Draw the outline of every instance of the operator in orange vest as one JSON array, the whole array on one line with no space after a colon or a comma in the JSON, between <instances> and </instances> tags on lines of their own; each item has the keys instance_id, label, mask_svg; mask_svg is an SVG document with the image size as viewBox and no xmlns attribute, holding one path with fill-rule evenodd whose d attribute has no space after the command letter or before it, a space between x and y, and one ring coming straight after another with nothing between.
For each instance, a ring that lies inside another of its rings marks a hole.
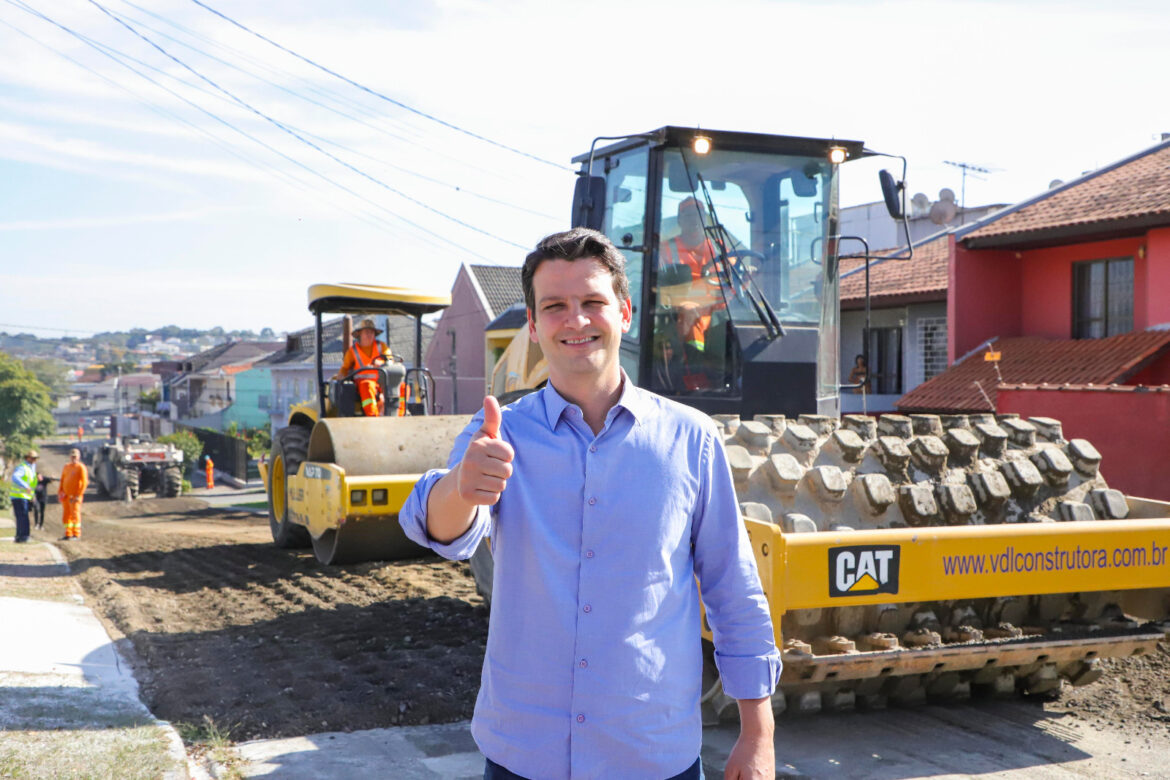
<instances>
[{"instance_id":1,"label":"operator in orange vest","mask_svg":"<svg viewBox=\"0 0 1170 780\"><path fill-rule=\"evenodd\" d=\"M360 321L354 332L356 339L344 356L340 371L332 377L338 379L346 376L356 370L361 369L353 377L360 398L362 413L366 416L383 416L385 407L385 400L379 381L379 373L376 369L393 358L388 346L375 338L382 332L376 327L373 319L367 318Z\"/></svg>"},{"instance_id":2,"label":"operator in orange vest","mask_svg":"<svg viewBox=\"0 0 1170 780\"><path fill-rule=\"evenodd\" d=\"M214 488L214 463L208 454L205 457L205 470L206 488L210 490L210 489Z\"/></svg>"},{"instance_id":3,"label":"operator in orange vest","mask_svg":"<svg viewBox=\"0 0 1170 780\"><path fill-rule=\"evenodd\" d=\"M80 451L75 448L70 450L68 463L64 465L60 476L58 498L63 510L64 540L78 539L80 537L81 507L85 491L88 485L88 472L86 467L80 460Z\"/></svg>"},{"instance_id":4,"label":"operator in orange vest","mask_svg":"<svg viewBox=\"0 0 1170 780\"><path fill-rule=\"evenodd\" d=\"M77 438L78 442L82 442L84 431L82 425L79 425L77 429Z\"/></svg>"},{"instance_id":5,"label":"operator in orange vest","mask_svg":"<svg viewBox=\"0 0 1170 780\"><path fill-rule=\"evenodd\" d=\"M692 288L687 300L678 306L679 331L684 343L699 352L704 351L707 332L711 322L711 312L725 307L716 277L718 253L714 244L706 235L704 229L706 210L695 197L688 197L679 203L677 217L680 235L663 242L660 249L660 266L683 264L691 268Z\"/></svg>"}]
</instances>

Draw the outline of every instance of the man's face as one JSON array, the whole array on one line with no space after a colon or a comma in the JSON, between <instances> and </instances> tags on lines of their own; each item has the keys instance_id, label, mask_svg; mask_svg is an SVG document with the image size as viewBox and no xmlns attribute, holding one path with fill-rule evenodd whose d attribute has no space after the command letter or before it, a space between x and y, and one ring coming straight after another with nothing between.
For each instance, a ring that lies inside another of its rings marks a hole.
<instances>
[{"instance_id":1,"label":"man's face","mask_svg":"<svg viewBox=\"0 0 1170 780\"><path fill-rule=\"evenodd\" d=\"M374 344L376 334L374 330L365 327L364 329L357 331L360 346L364 348L368 348Z\"/></svg>"},{"instance_id":2,"label":"man's face","mask_svg":"<svg viewBox=\"0 0 1170 780\"><path fill-rule=\"evenodd\" d=\"M703 223L699 205L694 199L681 203L678 213L678 224L683 242L690 246L693 246L700 243L703 237Z\"/></svg>"},{"instance_id":3,"label":"man's face","mask_svg":"<svg viewBox=\"0 0 1170 780\"><path fill-rule=\"evenodd\" d=\"M539 265L533 277L535 310L528 313L530 339L540 345L548 362L550 378L555 382L591 377L602 377L611 371L616 375L619 370L619 351L621 335L629 330L631 322L631 305L629 299L619 301L614 292L612 274L596 259L585 258L574 261L548 260Z\"/></svg>"},{"instance_id":4,"label":"man's face","mask_svg":"<svg viewBox=\"0 0 1170 780\"><path fill-rule=\"evenodd\" d=\"M79 451L74 449L70 451L70 462L76 463L79 461L80 455Z\"/></svg>"}]
</instances>

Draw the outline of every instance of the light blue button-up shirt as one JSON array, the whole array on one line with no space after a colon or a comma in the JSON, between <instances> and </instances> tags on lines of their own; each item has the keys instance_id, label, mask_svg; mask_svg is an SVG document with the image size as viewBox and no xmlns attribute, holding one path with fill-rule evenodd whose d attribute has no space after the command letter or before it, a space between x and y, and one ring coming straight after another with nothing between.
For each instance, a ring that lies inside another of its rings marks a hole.
<instances>
[{"instance_id":1,"label":"light blue button-up shirt","mask_svg":"<svg viewBox=\"0 0 1170 780\"><path fill-rule=\"evenodd\" d=\"M515 448L514 472L495 507L481 507L470 530L450 544L439 544L427 536L425 511L430 490L447 470L429 471L417 484L399 516L407 536L449 558L468 559L484 537L490 535L494 559L493 600L482 680L471 731L484 755L513 772L529 778L668 778L685 770L698 758L702 740L699 706L702 662L698 576L714 638L725 693L737 699L765 697L774 691L781 667L767 605L742 522L725 453L712 421L704 415L636 387L624 376L623 393L595 437L579 410L549 386L503 409L501 437ZM482 410L457 439L448 464L456 465L482 422Z\"/></svg>"}]
</instances>

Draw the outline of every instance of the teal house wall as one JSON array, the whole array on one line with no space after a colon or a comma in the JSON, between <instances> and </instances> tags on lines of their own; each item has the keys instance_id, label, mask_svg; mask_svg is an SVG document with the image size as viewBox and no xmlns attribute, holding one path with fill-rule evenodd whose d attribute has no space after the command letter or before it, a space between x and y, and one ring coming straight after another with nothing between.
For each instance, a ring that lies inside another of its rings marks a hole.
<instances>
[{"instance_id":1,"label":"teal house wall","mask_svg":"<svg viewBox=\"0 0 1170 780\"><path fill-rule=\"evenodd\" d=\"M225 429L234 421L239 427L260 428L269 424L268 405L272 390L271 379L271 369L254 367L234 375L233 403L223 411L223 425Z\"/></svg>"}]
</instances>

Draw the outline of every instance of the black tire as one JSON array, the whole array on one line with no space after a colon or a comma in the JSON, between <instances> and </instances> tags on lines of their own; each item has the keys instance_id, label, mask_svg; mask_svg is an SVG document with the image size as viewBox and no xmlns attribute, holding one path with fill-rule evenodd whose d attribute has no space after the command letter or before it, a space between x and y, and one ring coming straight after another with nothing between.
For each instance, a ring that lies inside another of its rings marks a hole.
<instances>
[{"instance_id":1,"label":"black tire","mask_svg":"<svg viewBox=\"0 0 1170 780\"><path fill-rule=\"evenodd\" d=\"M479 544L469 560L469 564L477 590L490 606L492 596L494 572L494 559L487 538Z\"/></svg>"},{"instance_id":2,"label":"black tire","mask_svg":"<svg viewBox=\"0 0 1170 780\"><path fill-rule=\"evenodd\" d=\"M163 472L159 481L159 487L158 494L162 497L176 497L180 495L182 486L182 476L179 467L167 467Z\"/></svg>"},{"instance_id":3,"label":"black tire","mask_svg":"<svg viewBox=\"0 0 1170 780\"><path fill-rule=\"evenodd\" d=\"M124 480L127 491L131 500L135 500L139 497L140 491L140 474L137 468L130 468L123 471Z\"/></svg>"},{"instance_id":4,"label":"black tire","mask_svg":"<svg viewBox=\"0 0 1170 780\"><path fill-rule=\"evenodd\" d=\"M297 472L301 463L306 461L310 430L299 425L291 425L279 431L273 438L270 461L271 473L268 480L268 498L270 529L276 546L288 549L307 548L313 543L307 527L289 521L287 514L287 477ZM281 494L274 496L274 489L277 485Z\"/></svg>"}]
</instances>

